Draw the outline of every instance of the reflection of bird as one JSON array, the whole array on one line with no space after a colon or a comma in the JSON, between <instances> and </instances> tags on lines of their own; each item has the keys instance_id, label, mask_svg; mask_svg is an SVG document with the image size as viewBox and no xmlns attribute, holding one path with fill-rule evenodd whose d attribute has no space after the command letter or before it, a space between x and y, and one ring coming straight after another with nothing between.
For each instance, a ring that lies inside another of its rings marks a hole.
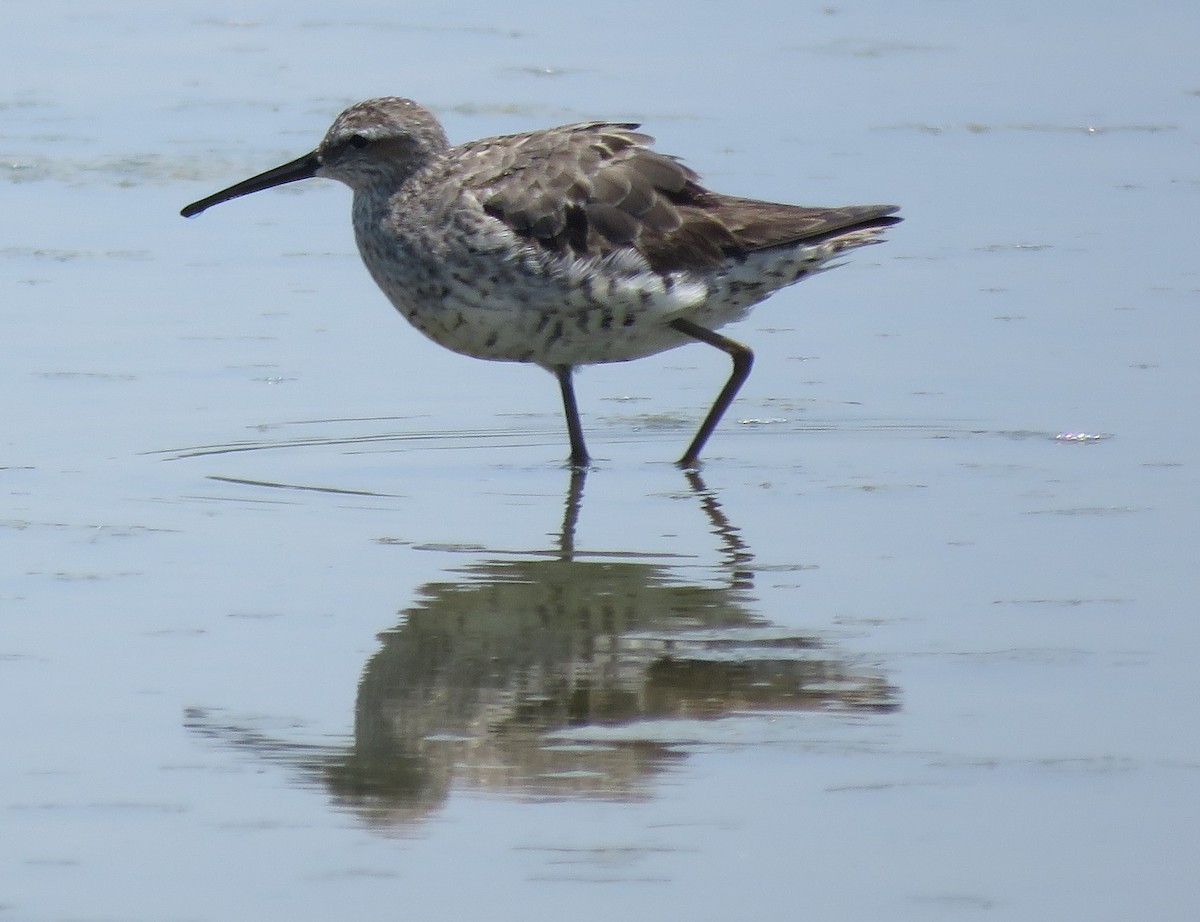
<instances>
[{"instance_id":1,"label":"reflection of bird","mask_svg":"<svg viewBox=\"0 0 1200 922\"><path fill-rule=\"evenodd\" d=\"M372 276L399 311L417 328L444 347L477 358L535 363L554 373L560 383L574 466L589 463L571 380L575 366L635 359L700 340L730 354L734 370L679 463L692 468L711 433L749 373L753 355L747 347L715 332L779 289L820 270L842 251L879 241L881 230L900 220L889 205L818 208L773 203L714 193L700 185L698 176L673 157L656 152L635 124L590 122L450 146L441 125L429 111L408 99L389 97L360 102L341 113L315 151L187 206L182 213L190 217L217 203L266 188L316 176L338 179L354 190L353 223L360 252Z\"/></svg>"},{"instance_id":2,"label":"reflection of bird","mask_svg":"<svg viewBox=\"0 0 1200 922\"><path fill-rule=\"evenodd\" d=\"M582 506L585 470L572 470L558 547L549 552L479 558L423 587L397 627L380 635L380 646L365 665L357 692L353 746L322 748L284 743L196 711L188 717L193 730L272 759L291 759L307 778L318 778L339 802L374 824L409 825L436 810L457 783L520 796L634 799L649 795L649 780L680 754L678 740L694 738L695 725L681 722L742 715L821 710L873 714L896 709L896 691L878 671L853 666L811 634L773 625L756 614L746 588L752 555L696 472L687 478L721 543L723 580L715 586L683 582L668 557L590 554L576 548L574 534Z\"/></svg>"}]
</instances>

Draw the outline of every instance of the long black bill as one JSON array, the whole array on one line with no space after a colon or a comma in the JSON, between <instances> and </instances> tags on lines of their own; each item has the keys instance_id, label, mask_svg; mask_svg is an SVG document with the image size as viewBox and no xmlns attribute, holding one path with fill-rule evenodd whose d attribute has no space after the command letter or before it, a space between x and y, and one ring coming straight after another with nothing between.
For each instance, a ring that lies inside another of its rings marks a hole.
<instances>
[{"instance_id":1,"label":"long black bill","mask_svg":"<svg viewBox=\"0 0 1200 922\"><path fill-rule=\"evenodd\" d=\"M180 212L183 217L192 217L217 204L269 188L314 177L321 164L315 151L294 160L264 172L186 206Z\"/></svg>"}]
</instances>

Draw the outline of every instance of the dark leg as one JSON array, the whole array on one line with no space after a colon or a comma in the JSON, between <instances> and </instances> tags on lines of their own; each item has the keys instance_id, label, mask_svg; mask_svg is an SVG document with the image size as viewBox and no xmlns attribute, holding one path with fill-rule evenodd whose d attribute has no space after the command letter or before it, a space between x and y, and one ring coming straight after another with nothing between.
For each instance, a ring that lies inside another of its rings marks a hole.
<instances>
[{"instance_id":1,"label":"dark leg","mask_svg":"<svg viewBox=\"0 0 1200 922\"><path fill-rule=\"evenodd\" d=\"M681 318L671 321L669 325L678 331L722 350L731 357L733 365L732 373L713 404L692 442L677 464L684 468L694 468L698 466L699 455L710 436L750 373L753 361L753 353L747 346Z\"/></svg>"},{"instance_id":2,"label":"dark leg","mask_svg":"<svg viewBox=\"0 0 1200 922\"><path fill-rule=\"evenodd\" d=\"M589 458L585 444L574 392L572 377L573 370L571 366L555 366L552 370L558 379L561 390L570 444L570 465L577 467L586 467L589 463Z\"/></svg>"}]
</instances>

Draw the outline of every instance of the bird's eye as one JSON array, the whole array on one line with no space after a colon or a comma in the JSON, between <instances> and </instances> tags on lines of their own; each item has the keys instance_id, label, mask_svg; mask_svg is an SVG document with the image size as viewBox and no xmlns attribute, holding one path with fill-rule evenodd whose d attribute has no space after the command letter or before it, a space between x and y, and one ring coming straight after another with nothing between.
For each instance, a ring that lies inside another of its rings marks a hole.
<instances>
[{"instance_id":1,"label":"bird's eye","mask_svg":"<svg viewBox=\"0 0 1200 922\"><path fill-rule=\"evenodd\" d=\"M369 139L361 134L355 134L350 136L347 143L354 148L361 149L369 145Z\"/></svg>"}]
</instances>

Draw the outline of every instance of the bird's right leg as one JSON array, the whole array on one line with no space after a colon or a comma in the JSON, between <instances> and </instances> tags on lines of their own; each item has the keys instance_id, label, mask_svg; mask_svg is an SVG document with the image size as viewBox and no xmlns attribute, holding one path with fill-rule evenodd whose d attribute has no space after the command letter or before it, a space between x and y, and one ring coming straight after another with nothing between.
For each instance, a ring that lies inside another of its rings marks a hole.
<instances>
[{"instance_id":1,"label":"bird's right leg","mask_svg":"<svg viewBox=\"0 0 1200 922\"><path fill-rule=\"evenodd\" d=\"M720 420L749 374L753 363L753 353L747 346L683 318L672 320L669 325L680 332L722 350L728 354L732 361L732 373L710 409L692 442L677 464L684 469L693 469L698 466L700 453Z\"/></svg>"}]
</instances>

